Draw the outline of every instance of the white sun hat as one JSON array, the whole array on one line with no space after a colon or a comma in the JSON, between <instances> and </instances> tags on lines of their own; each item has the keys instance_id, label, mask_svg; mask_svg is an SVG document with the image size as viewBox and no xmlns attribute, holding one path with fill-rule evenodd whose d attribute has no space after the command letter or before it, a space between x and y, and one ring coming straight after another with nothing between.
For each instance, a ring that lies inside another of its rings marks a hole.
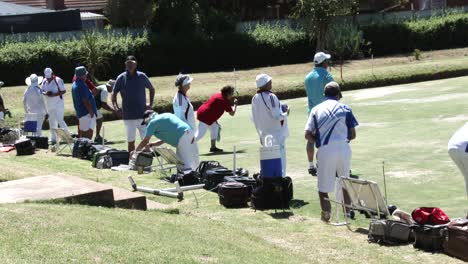
<instances>
[{"instance_id":1,"label":"white sun hat","mask_svg":"<svg viewBox=\"0 0 468 264\"><path fill-rule=\"evenodd\" d=\"M263 87L264 86L273 79L272 78L272 77L267 74L263 73L256 76L256 87L259 88Z\"/></svg>"},{"instance_id":2,"label":"white sun hat","mask_svg":"<svg viewBox=\"0 0 468 264\"><path fill-rule=\"evenodd\" d=\"M30 76L25 79L25 81L26 85L30 86L31 84L38 85L40 84L38 83L42 83L43 79L43 77L42 76L38 76L35 74L31 74Z\"/></svg>"}]
</instances>

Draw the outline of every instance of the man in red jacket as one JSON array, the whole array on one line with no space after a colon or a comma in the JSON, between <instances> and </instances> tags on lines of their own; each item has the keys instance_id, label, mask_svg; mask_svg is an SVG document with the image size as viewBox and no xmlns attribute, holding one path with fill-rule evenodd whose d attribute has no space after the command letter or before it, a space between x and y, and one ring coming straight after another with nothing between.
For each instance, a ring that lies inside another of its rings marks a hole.
<instances>
[{"instance_id":1,"label":"man in red jacket","mask_svg":"<svg viewBox=\"0 0 468 264\"><path fill-rule=\"evenodd\" d=\"M201 139L210 127L211 133L211 145L210 152L222 152L223 150L216 147L216 142L219 137L220 126L217 120L225 113L223 112L228 112L232 116L234 116L237 109L237 99L234 99L234 107L231 106L231 100L233 97L235 89L231 86L226 86L221 89L221 92L214 95L197 110L197 118L199 122L198 132L197 132L195 137L197 142Z\"/></svg>"}]
</instances>

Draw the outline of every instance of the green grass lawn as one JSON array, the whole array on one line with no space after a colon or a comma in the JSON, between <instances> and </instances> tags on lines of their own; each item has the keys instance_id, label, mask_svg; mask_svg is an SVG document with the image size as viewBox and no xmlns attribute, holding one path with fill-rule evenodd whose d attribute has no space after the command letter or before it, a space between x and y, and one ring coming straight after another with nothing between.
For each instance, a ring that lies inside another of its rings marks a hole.
<instances>
[{"instance_id":1,"label":"green grass lawn","mask_svg":"<svg viewBox=\"0 0 468 264\"><path fill-rule=\"evenodd\" d=\"M216 194L202 190L188 193L182 203L171 199L148 195L150 199L171 205L179 209L178 215L155 211L145 212L71 205L32 203L13 205L0 205L0 259L5 263L258 263L457 263L457 260L441 254L429 254L414 250L412 246L386 247L368 243L366 235L350 231L345 227L334 227L321 223L316 179L308 175L303 130L306 120L306 98L286 101L292 109L289 119L290 135L287 141L288 174L293 178L295 194L291 215L274 214L274 211L256 212L250 209L226 209L219 205ZM382 163L386 163L388 201L408 212L419 206L439 206L452 218L465 216L468 209L463 177L447 155L447 143L453 132L468 120L468 77L437 81L345 92L343 101L351 106L360 124L356 140L352 142L353 155L352 170L362 178L378 182L383 192ZM125 173L93 169L89 162L65 157L60 157L40 151L36 156L16 157L13 153L0 155L0 179L11 179L55 173L63 173L130 189ZM250 105L240 107L235 117L224 116L221 120L223 131L220 147L229 150L235 145L241 152L238 156L237 164L254 172L259 171L258 139L250 119ZM125 149L125 132L121 120L104 124L109 138L117 142L114 146ZM232 166L232 155L207 156L209 141L207 135L200 143L201 160L218 160L227 166ZM170 186L161 180L161 174L136 175L137 183L148 186ZM367 228L369 220L359 215L357 220L352 222L351 229Z\"/></svg>"}]
</instances>

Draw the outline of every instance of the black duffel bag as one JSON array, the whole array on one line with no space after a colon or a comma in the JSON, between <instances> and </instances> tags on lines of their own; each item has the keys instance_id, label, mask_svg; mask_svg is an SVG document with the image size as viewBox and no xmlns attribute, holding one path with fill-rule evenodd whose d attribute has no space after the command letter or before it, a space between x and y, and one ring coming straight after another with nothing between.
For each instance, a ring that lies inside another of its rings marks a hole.
<instances>
[{"instance_id":1,"label":"black duffel bag","mask_svg":"<svg viewBox=\"0 0 468 264\"><path fill-rule=\"evenodd\" d=\"M200 184L199 175L196 171L191 171L189 172L179 172L176 174L172 175L171 179L170 177L170 182L173 183L177 181L178 182L180 186L186 186Z\"/></svg>"},{"instance_id":2,"label":"black duffel bag","mask_svg":"<svg viewBox=\"0 0 468 264\"><path fill-rule=\"evenodd\" d=\"M293 198L293 188L292 179L289 177L282 177L264 178L262 177L259 182L259 186L253 191L251 198L252 207L257 210L278 209L289 209L289 203Z\"/></svg>"},{"instance_id":3,"label":"black duffel bag","mask_svg":"<svg viewBox=\"0 0 468 264\"><path fill-rule=\"evenodd\" d=\"M239 182L244 184L248 187L249 191L249 195L251 195L254 189L257 188L257 180L251 177L241 176L228 176L224 178L225 183L226 182Z\"/></svg>"},{"instance_id":4,"label":"black duffel bag","mask_svg":"<svg viewBox=\"0 0 468 264\"><path fill-rule=\"evenodd\" d=\"M205 172L205 176L201 179L205 185L204 189L209 190L217 191L217 188L219 184L225 181L226 180L224 180L226 176L234 176L233 171L225 168L213 168L215 169L208 170Z\"/></svg>"},{"instance_id":5,"label":"black duffel bag","mask_svg":"<svg viewBox=\"0 0 468 264\"><path fill-rule=\"evenodd\" d=\"M242 183L233 181L231 182L223 182L218 185L218 192L219 200L220 204L228 208L236 208L247 207L249 198L249 187Z\"/></svg>"}]
</instances>

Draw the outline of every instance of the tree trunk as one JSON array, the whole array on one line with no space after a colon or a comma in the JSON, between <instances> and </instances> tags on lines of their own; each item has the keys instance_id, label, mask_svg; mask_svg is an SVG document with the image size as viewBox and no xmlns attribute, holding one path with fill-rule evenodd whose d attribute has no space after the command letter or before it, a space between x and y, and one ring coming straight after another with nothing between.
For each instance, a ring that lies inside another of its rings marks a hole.
<instances>
[{"instance_id":1,"label":"tree trunk","mask_svg":"<svg viewBox=\"0 0 468 264\"><path fill-rule=\"evenodd\" d=\"M317 39L316 52L319 52L324 51L325 47L325 39L328 28L328 25L326 24L322 24L317 27Z\"/></svg>"}]
</instances>

